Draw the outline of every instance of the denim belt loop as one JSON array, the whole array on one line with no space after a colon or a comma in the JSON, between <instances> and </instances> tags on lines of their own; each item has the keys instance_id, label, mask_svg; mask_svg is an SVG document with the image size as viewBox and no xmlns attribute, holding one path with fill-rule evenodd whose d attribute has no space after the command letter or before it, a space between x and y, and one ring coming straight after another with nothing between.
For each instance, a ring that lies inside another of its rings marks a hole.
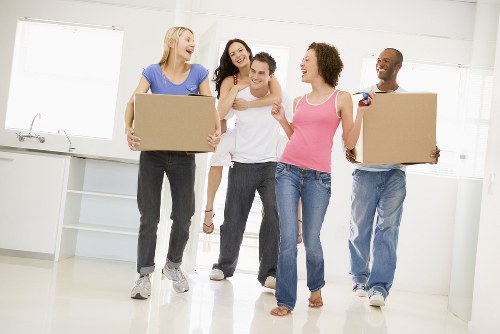
<instances>
[{"instance_id":1,"label":"denim belt loop","mask_svg":"<svg viewBox=\"0 0 500 334\"><path fill-rule=\"evenodd\" d=\"M320 174L321 172L320 171L316 171L316 180L319 180L320 178Z\"/></svg>"}]
</instances>

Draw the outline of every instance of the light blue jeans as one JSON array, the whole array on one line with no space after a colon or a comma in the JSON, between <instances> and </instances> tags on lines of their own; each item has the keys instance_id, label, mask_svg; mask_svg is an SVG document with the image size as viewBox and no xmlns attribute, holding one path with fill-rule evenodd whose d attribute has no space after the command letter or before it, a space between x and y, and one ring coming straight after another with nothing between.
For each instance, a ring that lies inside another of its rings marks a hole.
<instances>
[{"instance_id":1,"label":"light blue jeans","mask_svg":"<svg viewBox=\"0 0 500 334\"><path fill-rule=\"evenodd\" d=\"M322 247L320 237L320 232L331 195L331 177L329 173L300 168L293 165L278 163L276 171L276 198L279 217L280 235L276 291L277 305L286 307L291 310L295 307L297 296L297 254L298 216L298 201L302 200L302 232L306 255L307 285L311 293L320 289L324 286L324 263Z\"/></svg>"},{"instance_id":2,"label":"light blue jeans","mask_svg":"<svg viewBox=\"0 0 500 334\"><path fill-rule=\"evenodd\" d=\"M353 173L353 179L351 201L351 213L349 245L352 281L356 283L366 283L367 290L375 290L381 292L386 298L393 283L397 259L396 251L397 247L399 230L403 208L403 204L406 194L406 179L405 172L398 169L376 172L356 169ZM372 266L370 271L370 250L373 254ZM371 250L372 234L373 232L373 248ZM374 219L376 214L375 225Z\"/></svg>"}]
</instances>

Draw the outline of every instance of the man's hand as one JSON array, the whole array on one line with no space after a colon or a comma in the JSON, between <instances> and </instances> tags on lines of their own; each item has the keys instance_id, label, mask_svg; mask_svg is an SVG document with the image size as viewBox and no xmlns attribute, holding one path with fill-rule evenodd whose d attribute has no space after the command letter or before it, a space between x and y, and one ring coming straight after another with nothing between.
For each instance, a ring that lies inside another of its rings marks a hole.
<instances>
[{"instance_id":1,"label":"man's hand","mask_svg":"<svg viewBox=\"0 0 500 334\"><path fill-rule=\"evenodd\" d=\"M435 151L434 149L431 153L431 158L435 158L435 161L430 163L433 164L437 164L438 160L438 159L440 156L440 150L436 145Z\"/></svg>"},{"instance_id":2,"label":"man's hand","mask_svg":"<svg viewBox=\"0 0 500 334\"><path fill-rule=\"evenodd\" d=\"M219 144L221 137L220 131L215 131L213 134L209 135L208 134L207 140L208 144L214 148Z\"/></svg>"},{"instance_id":3,"label":"man's hand","mask_svg":"<svg viewBox=\"0 0 500 334\"><path fill-rule=\"evenodd\" d=\"M134 135L134 129L132 128L126 128L125 131L127 138L128 145L131 150L136 151L138 146L140 145L140 138Z\"/></svg>"}]
</instances>

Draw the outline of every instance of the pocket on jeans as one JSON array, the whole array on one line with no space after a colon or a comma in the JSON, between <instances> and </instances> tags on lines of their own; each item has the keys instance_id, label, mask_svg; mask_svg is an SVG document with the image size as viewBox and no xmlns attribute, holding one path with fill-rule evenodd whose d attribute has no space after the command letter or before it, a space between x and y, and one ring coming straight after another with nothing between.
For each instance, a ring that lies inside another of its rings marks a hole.
<instances>
[{"instance_id":1,"label":"pocket on jeans","mask_svg":"<svg viewBox=\"0 0 500 334\"><path fill-rule=\"evenodd\" d=\"M331 187L331 175L330 173L326 173L322 172L319 176L319 182L321 185L322 186L328 189L332 188Z\"/></svg>"},{"instance_id":2,"label":"pocket on jeans","mask_svg":"<svg viewBox=\"0 0 500 334\"><path fill-rule=\"evenodd\" d=\"M286 165L283 163L278 162L276 168L275 177L278 177L286 173Z\"/></svg>"}]
</instances>

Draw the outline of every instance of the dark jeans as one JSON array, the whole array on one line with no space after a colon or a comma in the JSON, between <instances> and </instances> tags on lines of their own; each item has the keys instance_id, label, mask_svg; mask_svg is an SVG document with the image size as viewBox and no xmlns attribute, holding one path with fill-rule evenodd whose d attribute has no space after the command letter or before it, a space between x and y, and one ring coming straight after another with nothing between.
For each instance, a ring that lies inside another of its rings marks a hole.
<instances>
[{"instance_id":1,"label":"dark jeans","mask_svg":"<svg viewBox=\"0 0 500 334\"><path fill-rule=\"evenodd\" d=\"M255 191L259 193L263 205L262 220L259 233L259 264L258 279L262 286L268 276L276 276L279 236L279 222L275 194L275 174L276 162L256 163L239 163L235 162L228 175L228 187L226 197L224 216L224 221L220 228L220 252L218 262L213 267L221 270L227 278L233 276L237 263L248 216L255 196Z\"/></svg>"},{"instance_id":2,"label":"dark jeans","mask_svg":"<svg viewBox=\"0 0 500 334\"><path fill-rule=\"evenodd\" d=\"M182 262L183 253L188 240L191 221L195 208L194 184L195 180L195 155L184 152L164 151L143 151L140 156L137 197L138 207L141 215L138 241L137 260L137 272L141 274L148 274L153 272L155 267L154 261L157 237L157 230L160 217L161 195L163 181L165 173L170 183L172 203L172 210L170 218L173 222L171 228L167 261L171 267L179 267Z\"/></svg>"}]
</instances>

